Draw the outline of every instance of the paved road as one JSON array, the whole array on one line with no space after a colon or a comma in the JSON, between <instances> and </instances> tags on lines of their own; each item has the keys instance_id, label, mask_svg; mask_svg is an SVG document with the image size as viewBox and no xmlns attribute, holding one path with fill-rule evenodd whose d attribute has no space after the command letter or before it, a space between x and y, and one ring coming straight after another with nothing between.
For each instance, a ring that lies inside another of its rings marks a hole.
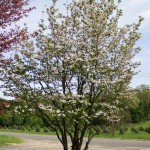
<instances>
[{"instance_id":1,"label":"paved road","mask_svg":"<svg viewBox=\"0 0 150 150\"><path fill-rule=\"evenodd\" d=\"M125 148L125 150L133 150L131 149L138 150L150 150L150 141L138 140L128 140L110 139L93 139L91 145L91 146L96 147L97 147L97 150L103 149L107 149L124 150L121 148ZM20 138L26 139L28 142L29 143L36 143L40 145L41 142L41 144L45 142L45 144L47 143L55 144L55 146L54 150L56 150L56 147L58 144L60 148L61 146L61 144L60 146L56 136L45 135L27 134L20 133L16 133L0 132L1 135L9 135L14 136ZM6 150L1 148L0 148L0 150ZM42 150L46 150L46 148L44 149L39 149ZM21 150L19 149L13 149L16 150ZM12 147L11 150L13 150ZM35 149L30 149L33 150ZM51 148L50 150L52 150Z\"/></svg>"}]
</instances>

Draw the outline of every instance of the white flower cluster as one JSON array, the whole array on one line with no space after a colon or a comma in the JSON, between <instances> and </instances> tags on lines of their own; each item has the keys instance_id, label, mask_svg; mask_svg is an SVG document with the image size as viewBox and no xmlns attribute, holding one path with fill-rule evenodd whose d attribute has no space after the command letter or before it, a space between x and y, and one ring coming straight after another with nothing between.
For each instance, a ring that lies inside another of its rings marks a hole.
<instances>
[{"instance_id":1,"label":"white flower cluster","mask_svg":"<svg viewBox=\"0 0 150 150\"><path fill-rule=\"evenodd\" d=\"M140 35L138 31L142 19L141 18L137 24L130 25L120 28L118 26L118 20L122 13L115 4L114 0L102 0L98 1L94 0L83 0L75 1L75 0L69 5L67 5L68 14L60 14L54 3L47 11L49 24L47 26L43 20L41 20L38 33L34 42L30 39L21 42L16 49L15 54L10 57L14 59L4 58L0 71L1 75L0 80L4 83L3 87L9 95L13 96L20 95L19 101L27 101L30 107L32 103L32 110L36 110L41 115L45 115L50 120L46 121L49 122L57 129L56 125L63 126L66 122L66 126L74 129L76 124L80 133L84 126L91 125L92 120L96 118L101 117L109 121L119 121L120 103L132 99L133 95L132 91L129 87L135 68L140 64L132 61L139 49L134 47L136 41L139 39Z\"/></svg>"}]
</instances>

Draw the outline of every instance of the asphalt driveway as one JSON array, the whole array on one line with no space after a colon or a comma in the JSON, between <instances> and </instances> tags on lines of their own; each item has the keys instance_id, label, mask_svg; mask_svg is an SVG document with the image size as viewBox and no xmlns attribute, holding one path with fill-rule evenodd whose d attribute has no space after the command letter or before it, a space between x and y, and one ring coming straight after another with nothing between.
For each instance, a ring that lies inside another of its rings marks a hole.
<instances>
[{"instance_id":1,"label":"asphalt driveway","mask_svg":"<svg viewBox=\"0 0 150 150\"><path fill-rule=\"evenodd\" d=\"M1 135L9 135L24 139L25 139L25 143L18 145L14 145L10 147L2 148L0 148L0 150L62 150L62 147L56 136L46 135L29 134L19 133L4 132L0 132ZM96 138L92 140L89 150L150 150L150 141L140 140L128 140L110 139L96 139Z\"/></svg>"}]
</instances>

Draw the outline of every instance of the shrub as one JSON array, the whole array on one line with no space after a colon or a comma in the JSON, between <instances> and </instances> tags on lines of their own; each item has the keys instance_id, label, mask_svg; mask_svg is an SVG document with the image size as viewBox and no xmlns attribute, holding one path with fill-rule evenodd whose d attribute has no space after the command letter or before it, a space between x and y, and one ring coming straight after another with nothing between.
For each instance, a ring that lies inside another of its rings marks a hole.
<instances>
[{"instance_id":1,"label":"shrub","mask_svg":"<svg viewBox=\"0 0 150 150\"><path fill-rule=\"evenodd\" d=\"M137 134L138 133L138 129L133 127L132 126L131 131Z\"/></svg>"},{"instance_id":2,"label":"shrub","mask_svg":"<svg viewBox=\"0 0 150 150\"><path fill-rule=\"evenodd\" d=\"M141 127L138 127L139 132L140 131L144 131L144 129L141 125Z\"/></svg>"},{"instance_id":3,"label":"shrub","mask_svg":"<svg viewBox=\"0 0 150 150\"><path fill-rule=\"evenodd\" d=\"M45 133L49 132L49 129L45 127L43 130L44 133L45 131Z\"/></svg>"},{"instance_id":4,"label":"shrub","mask_svg":"<svg viewBox=\"0 0 150 150\"><path fill-rule=\"evenodd\" d=\"M101 130L100 126L94 126L93 129L96 134L100 134L103 133L102 128Z\"/></svg>"},{"instance_id":5,"label":"shrub","mask_svg":"<svg viewBox=\"0 0 150 150\"><path fill-rule=\"evenodd\" d=\"M124 134L124 131L122 127L120 127L119 131L119 135L120 133L121 135Z\"/></svg>"},{"instance_id":6,"label":"shrub","mask_svg":"<svg viewBox=\"0 0 150 150\"><path fill-rule=\"evenodd\" d=\"M7 126L2 127L5 129L7 129Z\"/></svg>"},{"instance_id":7,"label":"shrub","mask_svg":"<svg viewBox=\"0 0 150 150\"><path fill-rule=\"evenodd\" d=\"M148 127L144 129L145 132L150 133L150 127Z\"/></svg>"},{"instance_id":8,"label":"shrub","mask_svg":"<svg viewBox=\"0 0 150 150\"><path fill-rule=\"evenodd\" d=\"M9 126L8 129L13 129L13 127L11 126Z\"/></svg>"},{"instance_id":9,"label":"shrub","mask_svg":"<svg viewBox=\"0 0 150 150\"><path fill-rule=\"evenodd\" d=\"M35 127L31 126L30 128L31 130L35 130Z\"/></svg>"},{"instance_id":10,"label":"shrub","mask_svg":"<svg viewBox=\"0 0 150 150\"><path fill-rule=\"evenodd\" d=\"M33 130L29 127L28 126L28 131L32 131Z\"/></svg>"},{"instance_id":11,"label":"shrub","mask_svg":"<svg viewBox=\"0 0 150 150\"><path fill-rule=\"evenodd\" d=\"M127 129L129 128L125 127L123 128L124 132L127 132L129 130Z\"/></svg>"},{"instance_id":12,"label":"shrub","mask_svg":"<svg viewBox=\"0 0 150 150\"><path fill-rule=\"evenodd\" d=\"M18 130L25 130L24 126L18 126Z\"/></svg>"},{"instance_id":13,"label":"shrub","mask_svg":"<svg viewBox=\"0 0 150 150\"><path fill-rule=\"evenodd\" d=\"M36 127L35 131L38 132L40 132L40 128L38 127Z\"/></svg>"},{"instance_id":14,"label":"shrub","mask_svg":"<svg viewBox=\"0 0 150 150\"><path fill-rule=\"evenodd\" d=\"M18 128L18 126L17 125L13 125L12 128L17 130Z\"/></svg>"},{"instance_id":15,"label":"shrub","mask_svg":"<svg viewBox=\"0 0 150 150\"><path fill-rule=\"evenodd\" d=\"M106 134L110 134L111 132L110 128L108 127L107 127L103 129L103 133Z\"/></svg>"},{"instance_id":16,"label":"shrub","mask_svg":"<svg viewBox=\"0 0 150 150\"><path fill-rule=\"evenodd\" d=\"M17 130L21 130L22 128L23 127L19 126L18 125Z\"/></svg>"},{"instance_id":17,"label":"shrub","mask_svg":"<svg viewBox=\"0 0 150 150\"><path fill-rule=\"evenodd\" d=\"M24 127L23 126L21 130L25 131L27 129Z\"/></svg>"}]
</instances>

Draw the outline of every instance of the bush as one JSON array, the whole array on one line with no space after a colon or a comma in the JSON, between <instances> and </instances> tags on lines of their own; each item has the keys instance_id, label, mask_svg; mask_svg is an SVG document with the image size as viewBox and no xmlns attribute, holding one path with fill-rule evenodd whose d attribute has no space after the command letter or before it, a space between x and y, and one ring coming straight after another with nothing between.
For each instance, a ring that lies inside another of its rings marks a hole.
<instances>
[{"instance_id":1,"label":"bush","mask_svg":"<svg viewBox=\"0 0 150 150\"><path fill-rule=\"evenodd\" d=\"M29 127L28 126L28 131L32 131L33 130Z\"/></svg>"},{"instance_id":2,"label":"bush","mask_svg":"<svg viewBox=\"0 0 150 150\"><path fill-rule=\"evenodd\" d=\"M11 126L9 126L8 129L13 129L13 127Z\"/></svg>"},{"instance_id":3,"label":"bush","mask_svg":"<svg viewBox=\"0 0 150 150\"><path fill-rule=\"evenodd\" d=\"M124 132L127 132L129 130L127 129L129 128L125 127L123 128Z\"/></svg>"},{"instance_id":4,"label":"bush","mask_svg":"<svg viewBox=\"0 0 150 150\"><path fill-rule=\"evenodd\" d=\"M124 134L124 131L122 127L120 127L119 132L120 135Z\"/></svg>"},{"instance_id":5,"label":"bush","mask_svg":"<svg viewBox=\"0 0 150 150\"><path fill-rule=\"evenodd\" d=\"M96 134L100 134L103 133L102 128L101 130L100 126L94 126L93 129Z\"/></svg>"},{"instance_id":6,"label":"bush","mask_svg":"<svg viewBox=\"0 0 150 150\"><path fill-rule=\"evenodd\" d=\"M30 128L31 130L35 130L35 127L31 126Z\"/></svg>"},{"instance_id":7,"label":"bush","mask_svg":"<svg viewBox=\"0 0 150 150\"><path fill-rule=\"evenodd\" d=\"M23 123L23 118L20 116L15 116L13 122L14 123L18 126L22 125Z\"/></svg>"},{"instance_id":8,"label":"bush","mask_svg":"<svg viewBox=\"0 0 150 150\"><path fill-rule=\"evenodd\" d=\"M120 127L119 130L119 134L124 134L127 130L128 132L128 128L126 127Z\"/></svg>"},{"instance_id":9,"label":"bush","mask_svg":"<svg viewBox=\"0 0 150 150\"><path fill-rule=\"evenodd\" d=\"M45 133L49 132L49 129L45 127L43 130L44 133L45 131Z\"/></svg>"},{"instance_id":10,"label":"bush","mask_svg":"<svg viewBox=\"0 0 150 150\"><path fill-rule=\"evenodd\" d=\"M138 129L133 127L132 126L131 131L137 134L138 133Z\"/></svg>"},{"instance_id":11,"label":"bush","mask_svg":"<svg viewBox=\"0 0 150 150\"><path fill-rule=\"evenodd\" d=\"M23 125L21 130L25 131L26 129Z\"/></svg>"},{"instance_id":12,"label":"bush","mask_svg":"<svg viewBox=\"0 0 150 150\"><path fill-rule=\"evenodd\" d=\"M18 125L17 130L22 130L22 128L23 127L19 126Z\"/></svg>"},{"instance_id":13,"label":"bush","mask_svg":"<svg viewBox=\"0 0 150 150\"><path fill-rule=\"evenodd\" d=\"M7 129L7 126L2 127L5 129Z\"/></svg>"},{"instance_id":14,"label":"bush","mask_svg":"<svg viewBox=\"0 0 150 150\"><path fill-rule=\"evenodd\" d=\"M138 127L138 130L141 131L145 131L145 129L141 126L142 127Z\"/></svg>"},{"instance_id":15,"label":"bush","mask_svg":"<svg viewBox=\"0 0 150 150\"><path fill-rule=\"evenodd\" d=\"M108 127L107 127L103 129L103 133L106 134L110 134L111 132L110 128Z\"/></svg>"},{"instance_id":16,"label":"bush","mask_svg":"<svg viewBox=\"0 0 150 150\"><path fill-rule=\"evenodd\" d=\"M1 116L0 114L0 125L3 126L10 126L12 123L12 119L10 115L6 114L2 114Z\"/></svg>"},{"instance_id":17,"label":"bush","mask_svg":"<svg viewBox=\"0 0 150 150\"><path fill-rule=\"evenodd\" d=\"M13 125L12 128L12 129L16 129L17 131L18 127L17 125Z\"/></svg>"},{"instance_id":18,"label":"bush","mask_svg":"<svg viewBox=\"0 0 150 150\"><path fill-rule=\"evenodd\" d=\"M38 132L40 132L40 128L38 127L36 127L35 131Z\"/></svg>"},{"instance_id":19,"label":"bush","mask_svg":"<svg viewBox=\"0 0 150 150\"><path fill-rule=\"evenodd\" d=\"M24 126L18 126L18 130L25 130Z\"/></svg>"},{"instance_id":20,"label":"bush","mask_svg":"<svg viewBox=\"0 0 150 150\"><path fill-rule=\"evenodd\" d=\"M148 127L144 129L145 132L150 133L150 127Z\"/></svg>"}]
</instances>

